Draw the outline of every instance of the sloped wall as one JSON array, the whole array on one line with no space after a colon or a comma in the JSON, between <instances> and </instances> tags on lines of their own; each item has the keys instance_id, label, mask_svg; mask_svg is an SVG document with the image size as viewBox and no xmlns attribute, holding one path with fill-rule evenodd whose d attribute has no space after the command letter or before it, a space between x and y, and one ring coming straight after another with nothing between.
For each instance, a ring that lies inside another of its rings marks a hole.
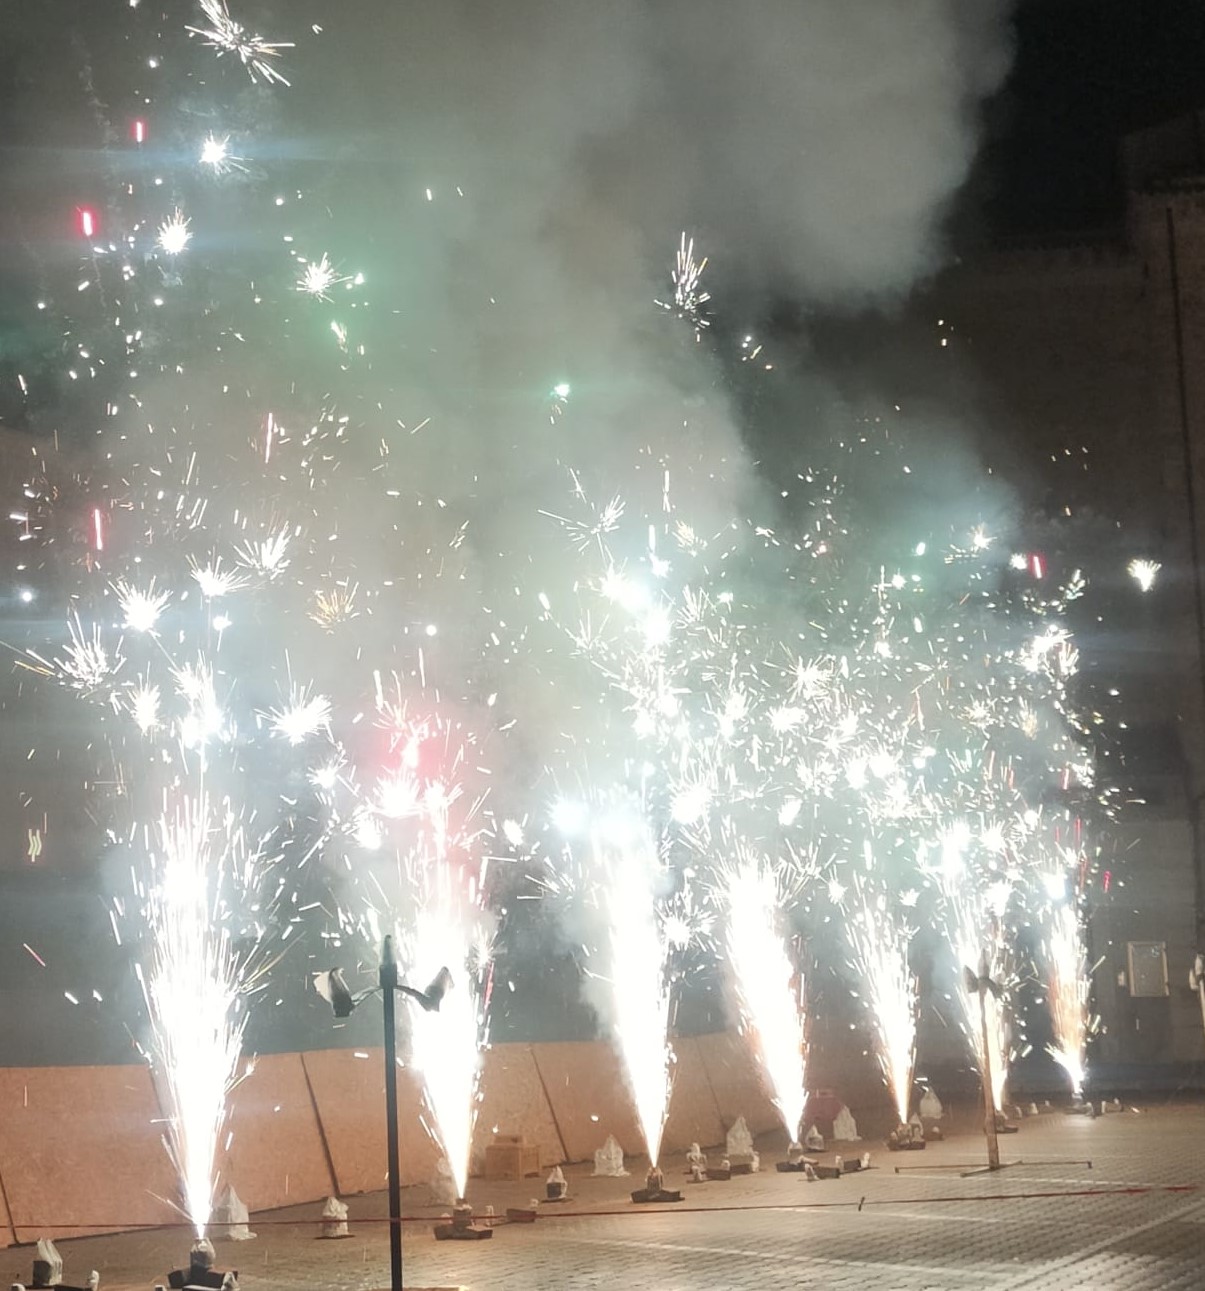
<instances>
[{"instance_id":1,"label":"sloped wall","mask_svg":"<svg viewBox=\"0 0 1205 1291\"><path fill-rule=\"evenodd\" d=\"M142 1066L0 1069L0 1245L47 1235L60 1237L182 1222L169 1200L177 1195L175 1175L162 1143L163 1116L149 1072ZM383 1049L270 1055L255 1060L232 1094L229 1133L219 1152L220 1189L231 1183L250 1209L257 1210L382 1189L386 1181ZM542 1164L587 1160L611 1133L631 1156L643 1154L642 1139L618 1057L609 1042L498 1044L486 1054L473 1150L475 1170L495 1132L518 1134L540 1146ZM737 1115L744 1115L755 1134L776 1127L777 1119L744 1043L733 1034L677 1039L673 1091L663 1139L666 1151L718 1144ZM442 1152L426 1124L419 1081L413 1071L398 1068L402 1185L424 1184L433 1179Z\"/></svg>"},{"instance_id":2,"label":"sloped wall","mask_svg":"<svg viewBox=\"0 0 1205 1291\"><path fill-rule=\"evenodd\" d=\"M0 1069L0 1174L11 1215L10 1236L23 1243L41 1236L71 1237L138 1226L173 1223L181 1217L164 1199L176 1196L175 1174L161 1141L161 1114L149 1072L142 1066Z\"/></svg>"}]
</instances>

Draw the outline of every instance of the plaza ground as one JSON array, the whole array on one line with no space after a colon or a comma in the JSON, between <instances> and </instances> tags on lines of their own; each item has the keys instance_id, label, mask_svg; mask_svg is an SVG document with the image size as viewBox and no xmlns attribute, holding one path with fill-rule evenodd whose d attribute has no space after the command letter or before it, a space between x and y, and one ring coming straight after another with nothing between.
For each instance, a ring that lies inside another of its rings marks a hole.
<instances>
[{"instance_id":1,"label":"plaza ground","mask_svg":"<svg viewBox=\"0 0 1205 1291\"><path fill-rule=\"evenodd\" d=\"M1171 1100L1093 1119L1053 1112L1023 1119L1019 1133L1001 1140L1003 1161L1020 1162L996 1174L965 1177L952 1165L982 1163L986 1151L968 1110L947 1140L914 1154L890 1154L875 1140L856 1146L872 1153L872 1171L814 1183L772 1170L783 1145L771 1136L759 1142L767 1170L726 1183L686 1184L681 1156L664 1161L668 1187L682 1180L683 1202L675 1207L635 1207L627 1193L642 1183L643 1164L629 1161L630 1179L592 1178L587 1166L567 1169L572 1200L543 1208L535 1225L500 1225L490 1240L477 1243L435 1242L428 1220L441 1213L412 1188L403 1195L406 1287L463 1287L484 1291L592 1291L609 1287L688 1291L716 1288L874 1288L878 1291L1072 1290L1205 1288L1205 1103ZM317 1240L319 1204L253 1216L254 1241L217 1241L219 1268L238 1267L244 1291L364 1291L389 1284L384 1194L350 1197L353 1236L343 1241ZM160 1230L62 1241L66 1281L81 1282L96 1267L103 1291L147 1291L183 1262L188 1233ZM468 1197L480 1215L491 1204L499 1215L543 1192L542 1179L503 1184L471 1180ZM4 1287L28 1276L33 1250L25 1246L0 1251ZM104 1189L104 1162L81 1162Z\"/></svg>"}]
</instances>

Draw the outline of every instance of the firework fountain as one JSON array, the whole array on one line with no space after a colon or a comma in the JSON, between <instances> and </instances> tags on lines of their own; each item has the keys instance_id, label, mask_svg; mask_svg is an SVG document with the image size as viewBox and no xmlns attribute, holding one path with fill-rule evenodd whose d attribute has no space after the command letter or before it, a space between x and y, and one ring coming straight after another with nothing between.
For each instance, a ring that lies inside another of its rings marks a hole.
<instances>
[{"instance_id":1,"label":"firework fountain","mask_svg":"<svg viewBox=\"0 0 1205 1291\"><path fill-rule=\"evenodd\" d=\"M622 1060L651 1166L657 1164L669 1095L672 1053L667 1039L670 1017L669 944L659 923L657 895L650 881L657 871L655 847L647 832L630 820L601 822L591 833L592 858L606 877L600 897L605 919L608 960L607 978L614 1005L612 1032Z\"/></svg>"},{"instance_id":2,"label":"firework fountain","mask_svg":"<svg viewBox=\"0 0 1205 1291\"><path fill-rule=\"evenodd\" d=\"M149 967L140 973L150 1020L153 1070L167 1113L166 1145L180 1181L184 1210L199 1239L205 1236L217 1183L218 1149L226 1123L229 1094L237 1081L246 1016L242 1006L247 984L245 971L222 915L222 881L233 869L255 864L240 834L202 798L185 800L159 821L159 845L149 850L149 881L144 914L152 939Z\"/></svg>"},{"instance_id":3,"label":"firework fountain","mask_svg":"<svg viewBox=\"0 0 1205 1291\"><path fill-rule=\"evenodd\" d=\"M337 745L328 758L341 769L321 792L331 833L328 846L343 850L356 880L339 907L342 928L366 947L375 946L390 929L396 932L404 975L417 986L439 980L445 969L451 980L438 985L439 999L419 1000L411 993L409 1062L421 1076L425 1101L434 1121L430 1131L445 1155L459 1198L465 1194L478 1103L482 1058L488 1039L493 921L484 904L489 861L481 855L481 843L489 823L484 811L485 793L466 791L465 779L483 769L468 757L477 752L475 741L455 723L439 716L413 718L402 703L386 699L378 681L377 698L378 727L388 736L387 764L366 794L345 746Z\"/></svg>"},{"instance_id":4,"label":"firework fountain","mask_svg":"<svg viewBox=\"0 0 1205 1291\"><path fill-rule=\"evenodd\" d=\"M668 1039L673 1007L674 953L691 934L670 889L673 879L662 860L640 803L624 795L609 795L587 808L563 799L553 813L559 832L569 835L541 881L545 892L582 934L584 994L616 1047L651 1167L657 1166L672 1081L674 1056Z\"/></svg>"},{"instance_id":5,"label":"firework fountain","mask_svg":"<svg viewBox=\"0 0 1205 1291\"><path fill-rule=\"evenodd\" d=\"M1042 954L1046 969L1046 982L1054 1042L1048 1046L1049 1055L1066 1071L1075 1099L1082 1098L1086 1074L1086 1048L1088 1038L1094 1029L1090 1003L1091 980L1082 925L1077 909L1072 901L1065 901L1054 906L1048 918L1042 945Z\"/></svg>"},{"instance_id":6,"label":"firework fountain","mask_svg":"<svg viewBox=\"0 0 1205 1291\"><path fill-rule=\"evenodd\" d=\"M919 1005L917 980L909 965L909 949L914 933L891 906L885 893L872 894L865 883L855 885L853 908L846 913L845 924L859 983L856 993L862 995L872 1019L876 1055L901 1125L908 1122L916 1051L917 1014Z\"/></svg>"},{"instance_id":7,"label":"firework fountain","mask_svg":"<svg viewBox=\"0 0 1205 1291\"><path fill-rule=\"evenodd\" d=\"M724 945L742 1020L742 1030L751 1044L791 1144L799 1139L806 1097L805 1070L805 1017L802 973L789 952L783 926L785 904L780 883L769 863L746 855L721 881L720 900L726 914Z\"/></svg>"}]
</instances>

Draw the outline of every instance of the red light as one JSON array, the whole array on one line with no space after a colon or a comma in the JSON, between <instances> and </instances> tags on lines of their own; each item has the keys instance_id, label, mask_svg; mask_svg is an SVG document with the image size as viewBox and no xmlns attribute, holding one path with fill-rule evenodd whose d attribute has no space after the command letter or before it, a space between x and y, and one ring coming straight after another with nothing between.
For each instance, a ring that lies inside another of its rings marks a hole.
<instances>
[{"instance_id":1,"label":"red light","mask_svg":"<svg viewBox=\"0 0 1205 1291\"><path fill-rule=\"evenodd\" d=\"M95 213L91 208L83 207L78 210L78 218L79 230L83 237L90 239L96 235L97 221Z\"/></svg>"},{"instance_id":2,"label":"red light","mask_svg":"<svg viewBox=\"0 0 1205 1291\"><path fill-rule=\"evenodd\" d=\"M1043 579L1045 570L1044 560L1041 554L1035 553L1030 557L1031 570L1032 574L1035 579Z\"/></svg>"},{"instance_id":3,"label":"red light","mask_svg":"<svg viewBox=\"0 0 1205 1291\"><path fill-rule=\"evenodd\" d=\"M1107 870L1103 872L1102 881L1102 886L1105 893L1109 893L1111 886L1111 871Z\"/></svg>"},{"instance_id":4,"label":"red light","mask_svg":"<svg viewBox=\"0 0 1205 1291\"><path fill-rule=\"evenodd\" d=\"M145 142L146 136L146 122L141 119L137 119L132 122L131 133L133 138L136 143L141 144Z\"/></svg>"}]
</instances>

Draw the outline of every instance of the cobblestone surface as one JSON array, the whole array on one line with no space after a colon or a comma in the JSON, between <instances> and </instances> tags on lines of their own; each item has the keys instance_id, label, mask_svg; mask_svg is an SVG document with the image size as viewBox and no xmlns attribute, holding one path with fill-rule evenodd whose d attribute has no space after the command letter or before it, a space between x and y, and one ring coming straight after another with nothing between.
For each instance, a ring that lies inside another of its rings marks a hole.
<instances>
[{"instance_id":1,"label":"cobblestone surface","mask_svg":"<svg viewBox=\"0 0 1205 1291\"><path fill-rule=\"evenodd\" d=\"M592 1179L582 1171L568 1171L574 1200L564 1207L547 1207L535 1226L500 1226L488 1242L436 1243L420 1217L404 1225L406 1287L457 1286L505 1291L588 1291L617 1287L688 1291L704 1288L874 1288L878 1291L1005 1291L1205 1288L1205 1105L1191 1104L1090 1119L1052 1114L1024 1120L1020 1134L1002 1140L1002 1157L1016 1163L997 1174L965 1177L953 1166L983 1160L982 1138L962 1133L919 1154L891 1155L870 1143L875 1169L833 1181L807 1184L801 1177L769 1172L724 1184L684 1185L685 1202L675 1208L636 1208L626 1197L633 1180ZM365 1291L388 1284L387 1243L378 1218L385 1213L384 1197L352 1198L353 1238L343 1242L315 1241L317 1205L257 1217L259 1237L248 1244L219 1243L219 1266L239 1266L245 1291L278 1287L299 1291ZM90 1267L100 1269L104 1291L144 1291L180 1261L188 1236L157 1231L62 1242L69 1280L84 1280ZM526 1203L538 1182L505 1185L472 1181L469 1198L479 1210ZM30 1249L0 1251L4 1287L29 1270ZM404 1204L408 1214L435 1215L416 1206L412 1189ZM682 1166L665 1162L668 1181ZM780 1153L767 1143L767 1162Z\"/></svg>"}]
</instances>

